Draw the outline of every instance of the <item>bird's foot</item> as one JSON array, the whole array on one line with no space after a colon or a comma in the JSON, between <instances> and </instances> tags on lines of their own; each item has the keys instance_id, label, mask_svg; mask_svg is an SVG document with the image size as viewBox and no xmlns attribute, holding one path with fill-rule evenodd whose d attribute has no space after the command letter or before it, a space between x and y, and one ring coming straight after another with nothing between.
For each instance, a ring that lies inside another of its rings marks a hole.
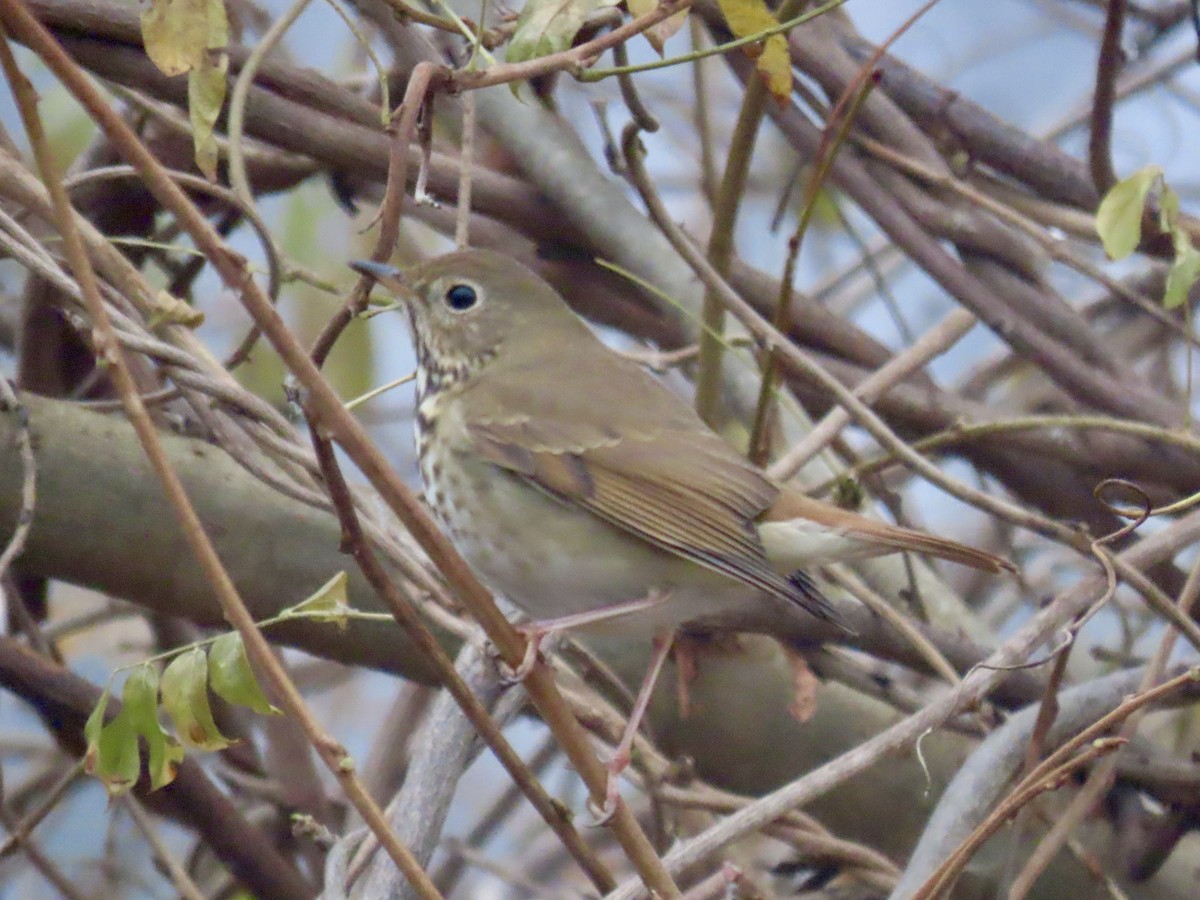
<instances>
[{"instance_id":1,"label":"bird's foot","mask_svg":"<svg viewBox=\"0 0 1200 900\"><path fill-rule=\"evenodd\" d=\"M607 825L616 813L618 805L621 801L619 786L620 776L630 764L631 760L629 752L619 747L605 765L607 776L604 803L599 807L589 799L588 804L588 809L593 819L588 824L592 827L601 827Z\"/></svg>"},{"instance_id":2,"label":"bird's foot","mask_svg":"<svg viewBox=\"0 0 1200 900\"><path fill-rule=\"evenodd\" d=\"M515 668L508 665L498 654L493 645L493 651L501 682L510 686L523 682L537 663L541 655L541 645L550 632L533 623L516 626L517 631L524 635L526 641L524 653L521 661Z\"/></svg>"},{"instance_id":3,"label":"bird's foot","mask_svg":"<svg viewBox=\"0 0 1200 900\"><path fill-rule=\"evenodd\" d=\"M589 807L597 825L606 824L615 813L620 800L619 777L631 764L633 744L638 730L644 717L655 685L675 640L675 632L669 631L656 635L653 642L654 648L651 663L636 697L621 739L605 766L607 773L604 803L598 811L590 800Z\"/></svg>"},{"instance_id":4,"label":"bird's foot","mask_svg":"<svg viewBox=\"0 0 1200 900\"><path fill-rule=\"evenodd\" d=\"M652 590L644 597L554 618L522 623L515 626L518 631L527 637L527 642L523 659L514 670L497 657L497 666L504 681L508 683L517 683L524 680L536 664L542 643L551 635L622 617L658 606L670 599L672 593L661 590Z\"/></svg>"}]
</instances>

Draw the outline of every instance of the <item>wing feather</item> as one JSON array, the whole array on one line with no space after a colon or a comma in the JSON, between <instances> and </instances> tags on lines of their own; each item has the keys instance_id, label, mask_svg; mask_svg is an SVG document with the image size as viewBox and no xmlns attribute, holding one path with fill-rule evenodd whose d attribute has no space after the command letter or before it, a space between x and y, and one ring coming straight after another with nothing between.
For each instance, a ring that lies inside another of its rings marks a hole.
<instances>
[{"instance_id":1,"label":"wing feather","mask_svg":"<svg viewBox=\"0 0 1200 900\"><path fill-rule=\"evenodd\" d=\"M517 423L472 423L467 427L476 448L490 462L516 473L565 502L575 504L615 526L659 547L828 619L836 615L817 591L804 581L786 578L770 567L754 520L773 502L779 490L731 449L717 449L708 442L721 442L718 437L702 431L678 435L664 430L650 439L595 442L594 446L584 447L575 442L571 448L555 452L528 421Z\"/></svg>"}]
</instances>

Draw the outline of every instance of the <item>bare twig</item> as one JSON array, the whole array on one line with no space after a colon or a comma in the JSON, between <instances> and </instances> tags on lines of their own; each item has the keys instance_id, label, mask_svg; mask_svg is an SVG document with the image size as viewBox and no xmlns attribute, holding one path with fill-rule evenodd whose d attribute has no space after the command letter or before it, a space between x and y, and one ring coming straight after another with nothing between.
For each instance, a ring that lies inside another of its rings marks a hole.
<instances>
[{"instance_id":1,"label":"bare twig","mask_svg":"<svg viewBox=\"0 0 1200 900\"><path fill-rule=\"evenodd\" d=\"M121 804L126 810L143 836L150 845L155 857L167 872L176 889L184 900L205 900L205 894L186 871L159 835L155 824L135 796L127 794L121 797Z\"/></svg>"},{"instance_id":2,"label":"bare twig","mask_svg":"<svg viewBox=\"0 0 1200 900\"><path fill-rule=\"evenodd\" d=\"M460 162L461 166L457 204L455 231L455 245L459 248L466 248L469 244L469 226L471 207L471 192L476 136L476 121L475 98L473 93L467 92L462 98L462 136Z\"/></svg>"},{"instance_id":3,"label":"bare twig","mask_svg":"<svg viewBox=\"0 0 1200 900\"><path fill-rule=\"evenodd\" d=\"M1095 187L1099 194L1104 194L1117 180L1112 161L1111 138L1117 79L1122 67L1123 59L1122 45L1126 0L1108 0L1104 30L1097 65L1088 148L1089 165Z\"/></svg>"},{"instance_id":4,"label":"bare twig","mask_svg":"<svg viewBox=\"0 0 1200 900\"><path fill-rule=\"evenodd\" d=\"M853 389L853 394L869 404L894 384L901 381L951 347L971 330L978 321L972 313L956 307L942 321L926 331L912 346L900 353ZM806 436L771 465L769 472L774 478L785 479L792 477L811 458L836 437L837 433L851 421L851 415L843 408L836 408L828 413Z\"/></svg>"}]
</instances>

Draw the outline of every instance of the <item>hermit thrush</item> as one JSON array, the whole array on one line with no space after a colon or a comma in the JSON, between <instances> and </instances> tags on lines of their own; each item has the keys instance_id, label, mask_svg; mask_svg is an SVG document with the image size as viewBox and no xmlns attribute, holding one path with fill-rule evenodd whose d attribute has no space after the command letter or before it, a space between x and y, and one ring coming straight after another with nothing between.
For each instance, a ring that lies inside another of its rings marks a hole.
<instances>
[{"instance_id":1,"label":"hermit thrush","mask_svg":"<svg viewBox=\"0 0 1200 900\"><path fill-rule=\"evenodd\" d=\"M418 355L416 428L421 470L430 507L464 557L489 585L539 621L607 610L628 611L610 622L644 634L716 622L754 606L762 618L800 613L836 620L836 614L804 572L821 564L911 550L993 572L1011 566L995 556L954 542L876 521L805 496L775 483L702 422L688 404L640 366L606 347L545 281L524 266L495 252L473 250L443 255L403 273L391 266L357 261L352 267L374 278L403 301Z\"/></svg>"}]
</instances>

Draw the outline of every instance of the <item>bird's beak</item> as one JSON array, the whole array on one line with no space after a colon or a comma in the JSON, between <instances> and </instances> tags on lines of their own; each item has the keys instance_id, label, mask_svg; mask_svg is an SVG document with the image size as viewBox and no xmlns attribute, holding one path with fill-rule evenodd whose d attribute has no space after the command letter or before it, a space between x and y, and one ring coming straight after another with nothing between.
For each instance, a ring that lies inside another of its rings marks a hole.
<instances>
[{"instance_id":1,"label":"bird's beak","mask_svg":"<svg viewBox=\"0 0 1200 900\"><path fill-rule=\"evenodd\" d=\"M398 297L410 296L412 292L412 285L401 271L395 267L388 264L362 260L354 260L349 262L349 266L358 273L371 278Z\"/></svg>"}]
</instances>

